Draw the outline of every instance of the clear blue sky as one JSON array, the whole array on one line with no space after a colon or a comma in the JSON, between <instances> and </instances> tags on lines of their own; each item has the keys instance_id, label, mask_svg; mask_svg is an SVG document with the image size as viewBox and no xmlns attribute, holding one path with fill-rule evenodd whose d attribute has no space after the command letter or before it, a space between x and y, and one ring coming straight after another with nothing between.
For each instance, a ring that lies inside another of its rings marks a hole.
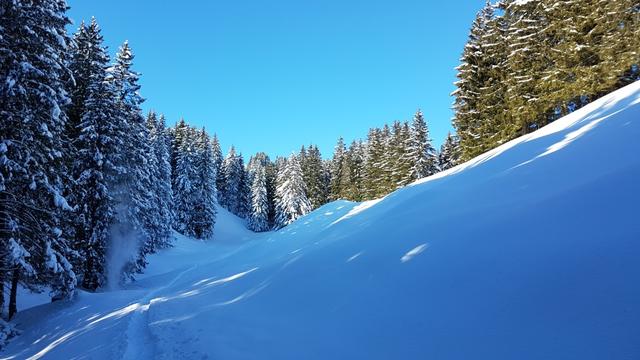
<instances>
[{"instance_id":1,"label":"clear blue sky","mask_svg":"<svg viewBox=\"0 0 640 360\"><path fill-rule=\"evenodd\" d=\"M428 1L424 0L351 1L345 0L250 0L216 1L117 0L103 1L68 0L74 30L82 19L97 18L112 55L123 40L128 40L136 55L135 69L142 73L142 94L147 100L145 110L154 109L165 114L170 125L183 116L187 122L219 134L224 153L232 143L247 157L258 151L265 151L271 156L288 154L303 144L314 143L319 145L324 157L330 156L337 138L342 135L347 141L365 137L368 129L395 120L410 120L416 109L421 107L431 128L431 134L438 147L451 127L451 93L460 54L466 40L471 22L485 0Z\"/></svg>"}]
</instances>

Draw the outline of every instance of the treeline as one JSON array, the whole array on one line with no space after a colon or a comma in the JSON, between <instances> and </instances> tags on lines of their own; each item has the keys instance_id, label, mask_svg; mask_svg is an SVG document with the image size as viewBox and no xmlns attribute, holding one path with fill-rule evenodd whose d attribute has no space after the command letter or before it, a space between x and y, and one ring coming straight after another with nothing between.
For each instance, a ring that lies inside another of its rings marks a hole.
<instances>
[{"instance_id":1,"label":"treeline","mask_svg":"<svg viewBox=\"0 0 640 360\"><path fill-rule=\"evenodd\" d=\"M316 145L303 146L299 152L291 154L288 158L279 157L272 161L264 152L251 156L245 168L242 156L233 147L222 161L216 161L218 179L217 184L220 205L237 215L247 219L248 227L254 231L263 231L280 228L313 210L333 200L342 199L357 201L378 198L412 182L450 168L457 164L459 157L457 137L449 133L439 152L434 148L427 124L421 111L417 111L411 122L396 122L382 127L370 129L366 140L355 140L347 147L342 137L338 141L331 159L325 161ZM221 156L219 146L215 139L213 152L218 160ZM175 129L188 126L181 121Z\"/></svg>"},{"instance_id":2,"label":"treeline","mask_svg":"<svg viewBox=\"0 0 640 360\"><path fill-rule=\"evenodd\" d=\"M640 75L640 3L636 0L503 0L494 5L489 0L473 22L468 41L463 52L456 85L453 124L460 138L462 160L468 160L514 138L535 130L585 105L601 96L637 80Z\"/></svg>"}]
</instances>

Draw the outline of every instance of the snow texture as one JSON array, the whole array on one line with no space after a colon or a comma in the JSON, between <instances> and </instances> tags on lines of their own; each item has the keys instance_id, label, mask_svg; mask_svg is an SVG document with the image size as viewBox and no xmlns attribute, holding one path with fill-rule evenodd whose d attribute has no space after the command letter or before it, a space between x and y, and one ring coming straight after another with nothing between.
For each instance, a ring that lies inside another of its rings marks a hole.
<instances>
[{"instance_id":1,"label":"snow texture","mask_svg":"<svg viewBox=\"0 0 640 360\"><path fill-rule=\"evenodd\" d=\"M638 219L640 164L640 81L611 94L534 133L515 140L466 163L417 182L379 200L362 205L344 201L331 202L278 231L255 234L245 229L240 219L220 209L214 241L205 242L179 237L174 248L149 256L149 268L139 281L119 291L92 294L80 292L74 302L57 302L19 312L15 324L24 331L0 356L12 359L123 359L402 359L640 359L640 223Z\"/></svg>"}]
</instances>

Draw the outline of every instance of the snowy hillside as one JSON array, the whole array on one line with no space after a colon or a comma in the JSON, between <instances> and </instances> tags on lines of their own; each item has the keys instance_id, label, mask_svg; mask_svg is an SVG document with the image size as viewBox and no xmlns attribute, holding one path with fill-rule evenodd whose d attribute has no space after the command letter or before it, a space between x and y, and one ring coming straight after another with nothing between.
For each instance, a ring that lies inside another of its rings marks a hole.
<instances>
[{"instance_id":1,"label":"snowy hillside","mask_svg":"<svg viewBox=\"0 0 640 360\"><path fill-rule=\"evenodd\" d=\"M42 305L19 313L15 321L24 332L0 356L9 359L331 359L640 359L640 188L640 81L601 99L539 131L506 144L467 163L403 189L377 201L360 204L341 201L328 204L276 233L250 234L233 215L220 211L215 240L204 243L180 237L176 248L151 257L148 272L129 289L98 294L80 293L74 302Z\"/></svg>"}]
</instances>

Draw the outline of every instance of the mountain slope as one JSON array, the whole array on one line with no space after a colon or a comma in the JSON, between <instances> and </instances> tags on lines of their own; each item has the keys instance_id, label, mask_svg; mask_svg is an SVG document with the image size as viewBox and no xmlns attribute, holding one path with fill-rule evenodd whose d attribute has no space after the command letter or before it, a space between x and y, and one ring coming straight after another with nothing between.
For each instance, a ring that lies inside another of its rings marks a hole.
<instances>
[{"instance_id":1,"label":"mountain slope","mask_svg":"<svg viewBox=\"0 0 640 360\"><path fill-rule=\"evenodd\" d=\"M412 185L377 201L358 204L342 201L328 204L280 231L255 235L242 229L237 218L221 210L216 240L206 243L181 238L175 248L152 257L149 272L129 289L99 294L81 293L75 302L45 305L21 312L16 320L24 332L0 357L27 358L288 359L367 358L504 359L640 359L640 209L640 141L640 81L611 94L538 131L508 143L465 164Z\"/></svg>"}]
</instances>

